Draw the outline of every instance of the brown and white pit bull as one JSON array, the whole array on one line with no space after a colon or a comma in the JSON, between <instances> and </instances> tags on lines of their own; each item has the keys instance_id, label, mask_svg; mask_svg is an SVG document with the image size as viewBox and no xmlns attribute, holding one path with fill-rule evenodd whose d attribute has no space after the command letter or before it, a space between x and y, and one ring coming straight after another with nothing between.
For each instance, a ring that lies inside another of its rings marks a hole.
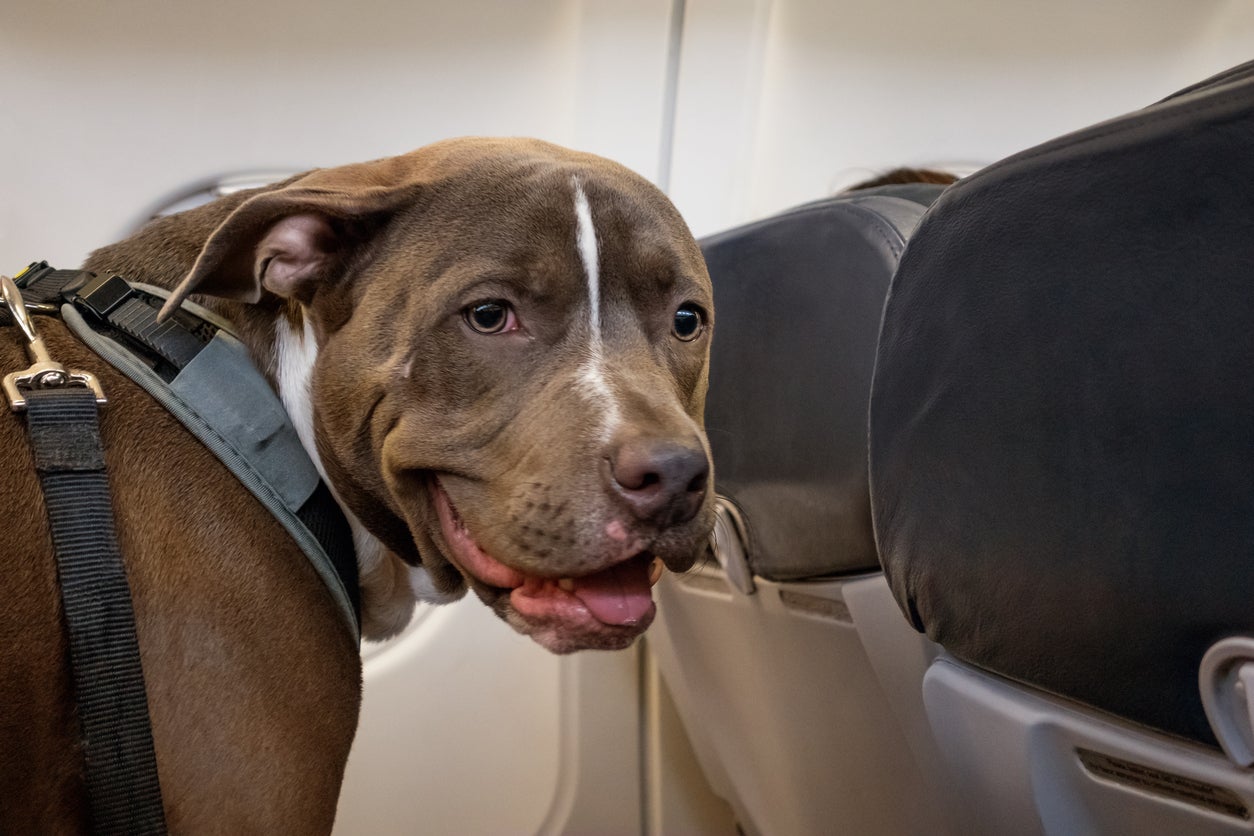
<instances>
[{"instance_id":1,"label":"brown and white pit bull","mask_svg":"<svg viewBox=\"0 0 1254 836\"><path fill-rule=\"evenodd\" d=\"M465 139L439 143L400 157L313 172L153 222L134 237L93 253L85 267L194 294L233 322L289 410L303 442L350 517L362 575L364 634L377 639L404 627L417 600L452 601L469 587L510 625L555 652L628 646L652 621L651 572L655 560L682 572L702 550L712 525L709 457L702 424L712 317L711 287L700 251L672 204L648 182L610 161L529 140ZM97 373L112 400L101 412L120 545L130 576L168 822L175 832L328 832L360 705L359 649L307 561L275 520L163 408L79 344L57 320L38 319L54 358ZM21 416L0 417L1 497L6 517L5 602L0 611L0 832L79 832L89 827L50 537ZM0 342L0 369L25 368L22 343L9 328Z\"/></svg>"}]
</instances>

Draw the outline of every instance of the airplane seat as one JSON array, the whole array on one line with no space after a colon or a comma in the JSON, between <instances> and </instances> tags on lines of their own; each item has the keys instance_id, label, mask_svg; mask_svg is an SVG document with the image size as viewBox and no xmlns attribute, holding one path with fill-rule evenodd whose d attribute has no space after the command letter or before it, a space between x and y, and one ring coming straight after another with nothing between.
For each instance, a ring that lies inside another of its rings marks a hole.
<instances>
[{"instance_id":1,"label":"airplane seat","mask_svg":"<svg viewBox=\"0 0 1254 836\"><path fill-rule=\"evenodd\" d=\"M712 561L686 574L665 577L658 588L659 616L647 640L711 787L730 803L745 833L788 834L945 832L935 813L942 802L929 769L934 762L919 694L931 647L901 618L881 574L872 534L867 480L866 413L884 294L907 239L941 186L887 187L824 199L702 241L715 290L716 322L706 414L719 502Z\"/></svg>"},{"instance_id":2,"label":"airplane seat","mask_svg":"<svg viewBox=\"0 0 1254 836\"><path fill-rule=\"evenodd\" d=\"M1207 80L1155 105L1026 150L956 183L938 200L909 242L886 302L870 406L870 475L874 530L888 581L904 615L944 650L929 666L923 685L926 713L970 833L1250 833L1254 798L1254 329L1254 61Z\"/></svg>"}]
</instances>

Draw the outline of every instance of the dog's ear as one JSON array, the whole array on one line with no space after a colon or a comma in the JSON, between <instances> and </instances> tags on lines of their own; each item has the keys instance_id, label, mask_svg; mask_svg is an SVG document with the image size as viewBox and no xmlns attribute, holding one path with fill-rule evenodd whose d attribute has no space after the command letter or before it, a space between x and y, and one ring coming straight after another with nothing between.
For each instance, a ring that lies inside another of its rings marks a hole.
<instances>
[{"instance_id":1,"label":"dog's ear","mask_svg":"<svg viewBox=\"0 0 1254 836\"><path fill-rule=\"evenodd\" d=\"M347 250L359 244L362 224L372 216L382 216L411 200L427 177L421 157L411 155L311 172L280 188L255 195L236 208L207 239L193 267L162 308L160 319L167 317L193 292L250 302L258 302L264 289L284 297L308 300L316 288L341 261Z\"/></svg>"},{"instance_id":2,"label":"dog's ear","mask_svg":"<svg viewBox=\"0 0 1254 836\"><path fill-rule=\"evenodd\" d=\"M279 296L307 301L312 294L314 284L326 273L330 263L344 243L344 234L336 230L330 218L315 211L285 216L273 224L256 247L253 271L254 283L244 291L252 302L259 293L256 283Z\"/></svg>"}]
</instances>

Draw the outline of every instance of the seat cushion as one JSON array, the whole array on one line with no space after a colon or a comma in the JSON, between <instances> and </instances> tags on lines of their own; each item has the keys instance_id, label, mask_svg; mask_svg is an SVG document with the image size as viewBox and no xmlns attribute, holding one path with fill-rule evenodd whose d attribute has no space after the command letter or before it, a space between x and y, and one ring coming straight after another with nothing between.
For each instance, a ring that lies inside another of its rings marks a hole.
<instances>
[{"instance_id":1,"label":"seat cushion","mask_svg":"<svg viewBox=\"0 0 1254 836\"><path fill-rule=\"evenodd\" d=\"M771 580L790 580L877 569L866 481L866 410L880 316L888 284L907 237L925 209L915 200L879 195L851 195L828 199L706 239L702 245L715 288L717 320L706 421L714 458L716 489L740 507L748 527L747 557L754 572Z\"/></svg>"},{"instance_id":2,"label":"seat cushion","mask_svg":"<svg viewBox=\"0 0 1254 836\"><path fill-rule=\"evenodd\" d=\"M1254 187L1254 69L1251 63L1148 108L1047 143L983 170L947 190L915 234L894 280L885 312L870 410L870 463L874 524L883 563L896 599L915 625L962 660L1156 728L1214 745L1197 692L1198 665L1209 644L1230 633L1254 633Z\"/></svg>"}]
</instances>

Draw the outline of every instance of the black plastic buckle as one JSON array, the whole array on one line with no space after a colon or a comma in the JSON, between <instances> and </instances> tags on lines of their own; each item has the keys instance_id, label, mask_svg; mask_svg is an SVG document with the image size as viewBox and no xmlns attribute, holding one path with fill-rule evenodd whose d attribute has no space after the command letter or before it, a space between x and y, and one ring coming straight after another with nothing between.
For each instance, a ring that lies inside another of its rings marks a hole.
<instances>
[{"instance_id":1,"label":"black plastic buckle","mask_svg":"<svg viewBox=\"0 0 1254 836\"><path fill-rule=\"evenodd\" d=\"M180 311L163 323L157 322L157 313L160 303L152 295L133 287L122 277L115 275L97 277L89 273L90 278L74 293L65 295L76 307L126 340L158 375L169 381L191 361L212 338L215 329Z\"/></svg>"},{"instance_id":2,"label":"black plastic buckle","mask_svg":"<svg viewBox=\"0 0 1254 836\"><path fill-rule=\"evenodd\" d=\"M119 276L114 275L105 277L91 277L74 294L72 299L80 308L84 308L102 320L107 320L108 315L129 298L137 294L125 280ZM67 288L65 297L70 298L71 291Z\"/></svg>"}]
</instances>

